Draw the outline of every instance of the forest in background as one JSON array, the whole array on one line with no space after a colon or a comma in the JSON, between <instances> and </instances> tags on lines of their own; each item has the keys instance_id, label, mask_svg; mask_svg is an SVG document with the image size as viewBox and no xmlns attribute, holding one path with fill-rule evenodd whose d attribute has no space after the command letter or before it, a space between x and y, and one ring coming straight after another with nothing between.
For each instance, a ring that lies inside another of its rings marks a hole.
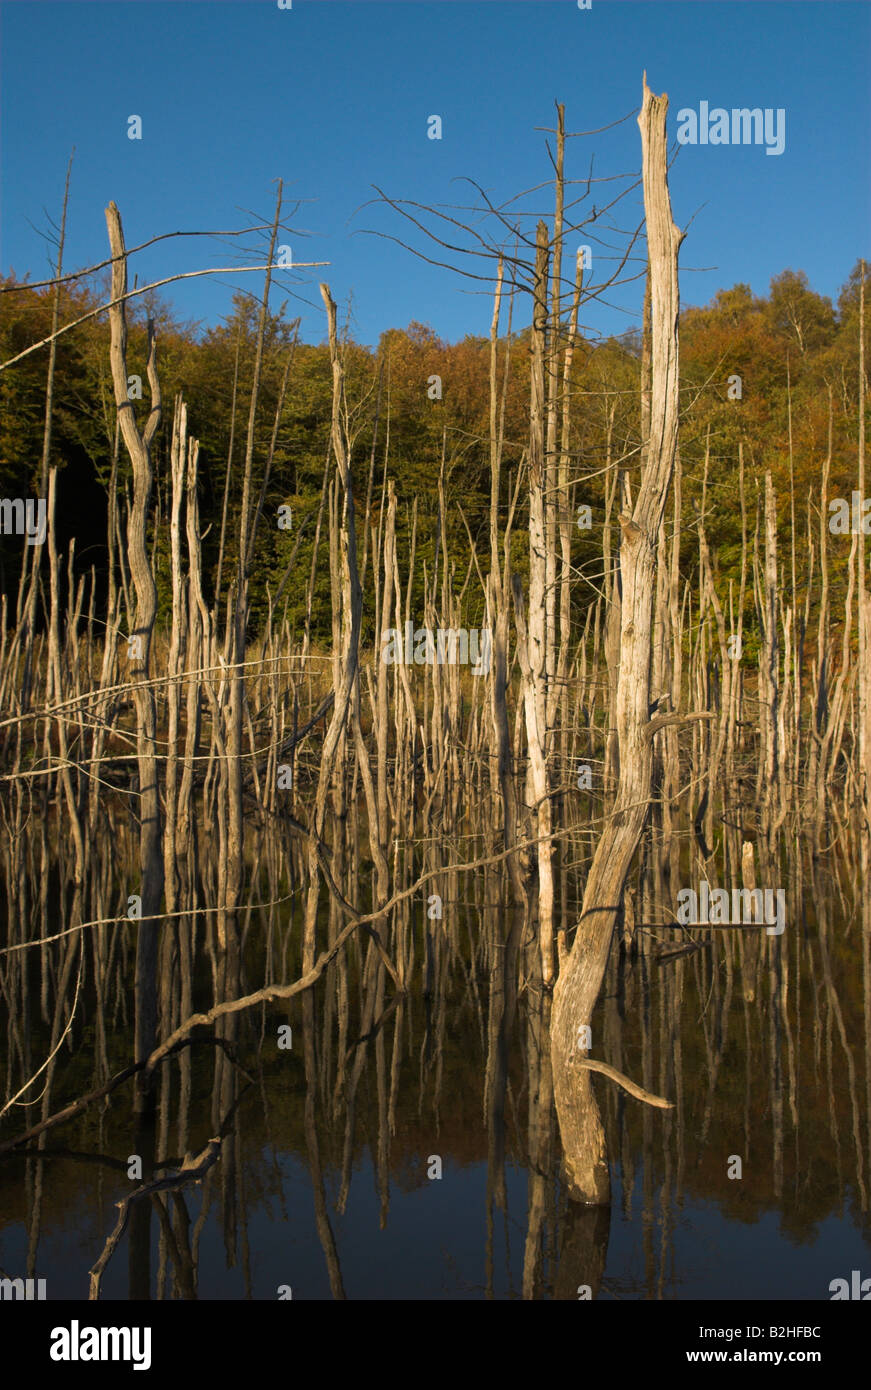
<instances>
[{"instance_id":1,"label":"forest in background","mask_svg":"<svg viewBox=\"0 0 871 1390\"><path fill-rule=\"evenodd\" d=\"M707 448L706 524L720 596L739 584L741 548L738 443L743 442L751 512L758 494L752 482L771 470L777 495L779 540L789 544L791 470L799 532L819 526L822 468L832 430L829 496L850 499L855 484L860 266L858 261L834 305L812 289L804 272L784 270L761 299L744 283L721 291L710 305L681 310L681 457L687 520L701 500ZM398 553L415 551L421 566L413 577L413 608L421 612L425 565L431 574L438 547L440 482L449 501L443 519L451 552L469 554L469 535L486 552L490 502L489 341L483 334L448 345L427 325L385 330L375 349L344 338L343 351L355 505L367 517L379 506L386 474L396 480ZM310 610L313 641L329 642L329 566L312 563L325 481L332 392L329 346L300 343L286 302L266 319L255 443L256 457L271 459L250 575L250 631L261 631L271 594L296 631ZM241 457L258 331L258 300L237 290L229 318L205 332L179 322L154 293L129 305L129 370L143 381L145 399L135 405L141 428L147 417L147 318L155 323L164 402L184 393L190 432L200 440L199 483L204 589L210 603L234 570L242 495ZM107 513L116 428L105 312L62 335L56 344L51 462L58 467L58 542L76 538L75 573L94 569L99 593L105 594ZM578 334L570 373L572 506L591 508L592 526L572 529L574 566L573 609L581 622L601 580L601 535L610 465L636 466L640 445L641 332L595 343ZM0 496L46 495L41 470L47 348L0 372ZM530 330L527 326L499 340L499 359L505 366L503 467L514 478L528 443ZM0 362L50 335L55 294L9 277L0 281ZM171 415L166 411L152 446L155 492L149 529L158 594L158 631L167 631L171 601L169 538L163 525L170 489ZM59 289L60 322L70 324L106 302L107 292L73 283ZM19 537L0 535L0 586L13 607L23 553ZM833 619L846 586L847 544L831 548ZM512 545L512 568L528 576L522 490ZM689 529L682 539L681 573L692 585L698 576L698 548ZM116 457L117 500L130 493L130 462L122 448ZM747 591L744 628L749 654L755 654L752 594ZM313 585L311 610L305 586L285 582L290 559ZM799 547L799 578L807 581L810 549ZM363 642L372 640L372 611L364 609ZM290 527L278 526L279 507L290 506ZM521 294L516 317L528 316L528 298Z\"/></svg>"}]
</instances>

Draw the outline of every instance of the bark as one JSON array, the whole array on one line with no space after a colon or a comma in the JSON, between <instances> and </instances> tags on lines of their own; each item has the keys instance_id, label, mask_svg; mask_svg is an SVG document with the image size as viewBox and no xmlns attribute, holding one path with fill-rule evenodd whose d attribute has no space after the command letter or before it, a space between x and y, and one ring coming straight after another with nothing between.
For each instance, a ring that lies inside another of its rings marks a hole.
<instances>
[{"instance_id":1,"label":"bark","mask_svg":"<svg viewBox=\"0 0 871 1390\"><path fill-rule=\"evenodd\" d=\"M342 410L344 399L344 372L338 346L336 327L336 307L327 284L321 284L321 293L327 312L333 387L331 423L331 450L336 460L337 480L341 482L343 513L341 528L342 569L341 578L341 649L334 673L335 700L331 718L324 740L308 849L308 881L303 934L303 970L314 969L317 913L320 881L318 851L326 820L327 798L337 754L343 739L357 673L362 601L357 563L355 517L350 460L342 427Z\"/></svg>"},{"instance_id":2,"label":"bark","mask_svg":"<svg viewBox=\"0 0 871 1390\"><path fill-rule=\"evenodd\" d=\"M780 745L778 716L780 704L779 677L779 649L777 623L777 540L775 500L771 472L765 472L765 558L763 582L758 598L763 636L759 660L760 682L760 719L762 786L762 827L771 848L779 807L778 789L782 775L782 751Z\"/></svg>"},{"instance_id":3,"label":"bark","mask_svg":"<svg viewBox=\"0 0 871 1390\"><path fill-rule=\"evenodd\" d=\"M654 97L645 80L639 124L642 142L644 191L651 287L651 382L650 429L643 472L632 515L620 514L622 591L620 657L617 686L617 725L620 773L614 810L596 848L585 890L581 915L570 954L565 959L555 988L551 1038L554 1088L570 1194L579 1201L602 1204L611 1199L604 1131L584 1058L578 1046L578 1026L589 1024L602 983L627 874L648 815L652 766L652 749L649 711L652 612L658 532L662 526L677 443L678 411L678 251L683 236L673 222L667 181L666 96Z\"/></svg>"},{"instance_id":4,"label":"bark","mask_svg":"<svg viewBox=\"0 0 871 1390\"><path fill-rule=\"evenodd\" d=\"M546 553L546 628L547 728L549 736L555 721L558 692L556 677L557 667L557 539L559 524L560 503L564 500L558 490L557 434L558 418L562 254L563 244L564 168L565 134L564 106L558 103L558 114L553 248L551 258L551 299L549 332L546 347L547 381L547 415L545 452L544 456Z\"/></svg>"},{"instance_id":5,"label":"bark","mask_svg":"<svg viewBox=\"0 0 871 1390\"><path fill-rule=\"evenodd\" d=\"M58 328L69 187L72 159L71 155L67 170L58 245L58 255L52 306L52 320L46 388L42 455L40 472L39 497L45 497L48 482L53 416L57 332ZM28 707L31 678L31 668L35 611L43 542L39 541L34 547L25 546L20 590L23 594L28 564L30 564L30 582L22 621L18 625L17 640L21 640L23 632L25 656L21 697L23 709Z\"/></svg>"},{"instance_id":6,"label":"bark","mask_svg":"<svg viewBox=\"0 0 871 1390\"><path fill-rule=\"evenodd\" d=\"M871 793L871 742L868 731L868 712L871 695L871 674L869 670L869 617L871 613L871 596L866 589L866 570L865 537L861 534L858 545L858 659L859 667L858 702L858 775L862 880L867 883L871 859L871 805L868 800ZM858 492L863 500L866 496L865 431L865 398L866 394L864 338L865 334L865 263L863 259L860 264L859 363L858 477Z\"/></svg>"},{"instance_id":7,"label":"bark","mask_svg":"<svg viewBox=\"0 0 871 1390\"><path fill-rule=\"evenodd\" d=\"M230 429L224 487L220 536L215 585L215 593L214 610L216 631L220 607L223 562L224 556L231 473L236 421L236 412L239 360L241 341L241 324L237 336L230 416Z\"/></svg>"},{"instance_id":8,"label":"bark","mask_svg":"<svg viewBox=\"0 0 871 1390\"><path fill-rule=\"evenodd\" d=\"M539 926L542 974L545 985L552 981L554 972L553 939L553 890L550 789L546 756L547 715L547 662L546 557L545 378L547 259L547 230L544 222L538 223L534 294L532 349L529 466L529 522L530 582L528 644L523 664L525 713L529 761L529 783L533 800L533 821L537 835Z\"/></svg>"},{"instance_id":9,"label":"bark","mask_svg":"<svg viewBox=\"0 0 871 1390\"><path fill-rule=\"evenodd\" d=\"M187 429L187 412L181 397L176 397L170 460L172 488L170 511L170 551L172 598L171 634L167 673L167 752L165 778L165 803L166 825L164 840L164 869L167 913L174 913L177 903L177 867L178 851L176 839L178 832L178 750L182 663L185 659L186 591L182 573L181 552L181 511L183 502Z\"/></svg>"},{"instance_id":10,"label":"bark","mask_svg":"<svg viewBox=\"0 0 871 1390\"><path fill-rule=\"evenodd\" d=\"M127 292L127 259L120 213L113 201L105 210L112 257L112 304L109 310L111 368L121 432L133 467L133 501L128 516L127 541L128 559L136 597L135 624L132 635L138 638L140 655L131 660L130 671L137 722L137 745L140 809L140 889L142 917L137 930L136 981L135 1060L140 1062L152 1052L156 1040L157 1010L158 913L160 909L164 875L156 734L156 713L153 689L149 683L151 647L157 600L156 588L146 542L146 526L153 476L150 447L160 420L161 402L153 324L149 320L147 374L151 395L151 408L144 431L140 434L128 390L126 351L127 333L124 297ZM142 1099L144 1088L138 1083L138 1100Z\"/></svg>"},{"instance_id":11,"label":"bark","mask_svg":"<svg viewBox=\"0 0 871 1390\"><path fill-rule=\"evenodd\" d=\"M238 908L242 888L244 835L243 800L242 728L246 694L244 666L246 653L248 613L249 540L254 533L250 514L256 420L259 398L272 267L282 205L282 183L279 179L275 216L272 228L258 326L247 433L238 542L239 548L234 609L228 612L228 627L232 626L232 635L229 645L229 660L232 665L226 731L228 760L226 770L228 795L227 818L227 854L219 890L218 925L219 947L223 951L229 946L235 952L235 913Z\"/></svg>"}]
</instances>

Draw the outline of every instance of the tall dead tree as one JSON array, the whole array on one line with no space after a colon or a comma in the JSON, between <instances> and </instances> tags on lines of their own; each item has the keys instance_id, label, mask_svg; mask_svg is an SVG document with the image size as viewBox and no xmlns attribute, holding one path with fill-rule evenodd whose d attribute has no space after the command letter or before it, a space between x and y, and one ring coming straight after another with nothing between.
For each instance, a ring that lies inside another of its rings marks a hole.
<instances>
[{"instance_id":1,"label":"tall dead tree","mask_svg":"<svg viewBox=\"0 0 871 1390\"><path fill-rule=\"evenodd\" d=\"M761 794L762 824L769 848L773 848L773 836L780 822L777 815L779 801L777 793L780 780L782 751L779 738L779 650L777 616L777 529L776 506L771 471L766 471L765 478L764 509L765 533L765 558L763 576L757 575L757 603L762 633L759 661L760 768L762 780Z\"/></svg>"},{"instance_id":2,"label":"tall dead tree","mask_svg":"<svg viewBox=\"0 0 871 1390\"><path fill-rule=\"evenodd\" d=\"M251 522L251 501L255 444L255 430L262 372L271 278L282 203L282 183L279 179L258 323L248 422L239 527L239 550L235 583L235 603L228 607L229 646L231 670L226 733L227 753L228 817L227 821L228 853L222 867L218 921L219 946L222 951L231 945L230 932L236 929L234 914L238 906L242 888L244 835L242 742L244 709L246 700L245 669L247 639Z\"/></svg>"},{"instance_id":3,"label":"tall dead tree","mask_svg":"<svg viewBox=\"0 0 871 1390\"><path fill-rule=\"evenodd\" d=\"M59 235L55 282L53 287L51 332L46 387L42 454L38 497L46 497L50 463L58 325L59 325L63 262L69 189L72 160L71 155L67 171ZM31 554L31 546L25 545L19 599L19 611L30 564L30 578L24 610L17 625L17 640L23 640L25 657L22 685L22 701L26 708L29 701L37 592L39 585L43 540L40 536Z\"/></svg>"},{"instance_id":4,"label":"tall dead tree","mask_svg":"<svg viewBox=\"0 0 871 1390\"><path fill-rule=\"evenodd\" d=\"M652 735L675 715L649 718L652 613L658 534L662 527L676 450L678 423L678 252L683 236L673 221L667 180L666 95L653 96L644 77L640 125L651 294L651 387L649 437L632 515L621 513L620 569L622 585L620 648L616 698L619 774L615 805L595 851L585 889L582 910L571 951L564 955L554 993L551 1039L554 1088L570 1194L577 1200L597 1205L610 1201L610 1183L604 1131L591 1085L591 1059L585 1058L587 1036L578 1030L590 1022L603 979L628 869L636 852L648 813L652 770ZM653 1100L647 1093L631 1087L639 1098Z\"/></svg>"},{"instance_id":5,"label":"tall dead tree","mask_svg":"<svg viewBox=\"0 0 871 1390\"><path fill-rule=\"evenodd\" d=\"M304 971L312 969L315 961L317 915L320 886L320 851L327 815L327 799L334 772L344 775L337 758L351 706L353 689L358 676L359 642L362 602L357 559L356 527L350 456L343 427L344 385L344 368L338 344L336 307L327 284L321 284L320 289L327 313L329 347L332 372L331 450L336 466L336 482L341 484L340 556L332 574L333 602L339 611L340 646L333 663L334 699L332 714L324 739L308 842L308 883L304 917L302 958Z\"/></svg>"},{"instance_id":6,"label":"tall dead tree","mask_svg":"<svg viewBox=\"0 0 871 1390\"><path fill-rule=\"evenodd\" d=\"M545 377L547 313L548 241L546 224L540 220L537 230L531 356L531 392L529 462L529 522L530 578L528 635L522 631L522 600L515 584L515 596L522 675L529 760L529 785L532 796L532 819L537 838L539 929L543 983L550 984L554 973L553 946L553 892L550 779L547 763L547 620L546 395Z\"/></svg>"},{"instance_id":7,"label":"tall dead tree","mask_svg":"<svg viewBox=\"0 0 871 1390\"><path fill-rule=\"evenodd\" d=\"M859 583L859 612L858 651L860 672L859 679L859 767L860 863L862 884L867 885L871 868L871 738L868 727L869 711L871 704L871 671L869 667L869 638L871 634L871 594L866 589L866 569L865 538L863 534L858 537L859 549L858 577ZM860 497L864 504L866 481L865 431L867 386L865 368L865 294L866 264L863 258L860 265L859 342L858 483ZM865 1046L866 1103L871 1115L871 898L866 890L863 894L863 986Z\"/></svg>"},{"instance_id":8,"label":"tall dead tree","mask_svg":"<svg viewBox=\"0 0 871 1390\"><path fill-rule=\"evenodd\" d=\"M499 319L501 306L504 265L501 255L498 262L493 314L491 322L489 370L489 431L491 486L490 513L490 532L491 566L488 584L489 623L493 634L490 689L493 738L490 762L491 791L501 797L502 830L506 849L512 849L517 839L515 785L512 768L507 696L509 679L508 592L508 567L510 552L510 518L503 537L504 563L500 561L499 530L499 503L502 455L504 440L504 418L507 390L503 387L500 412L497 372ZM526 892L517 856L512 854L508 862L517 902L526 902ZM510 315L504 367L506 385L510 354Z\"/></svg>"},{"instance_id":9,"label":"tall dead tree","mask_svg":"<svg viewBox=\"0 0 871 1390\"><path fill-rule=\"evenodd\" d=\"M136 596L135 626L130 636L130 676L137 721L137 745L140 809L140 890L142 919L137 932L136 975L135 1062L146 1058L156 1045L157 1009L158 914L163 891L164 873L156 736L156 712L153 688L149 683L151 644L157 604L156 587L146 540L147 521L153 477L150 448L161 418L161 397L156 365L156 344L153 323L149 319L147 373L152 407L142 434L137 426L132 399L128 398L126 298L127 290L126 251L120 214L113 201L105 211L112 258L112 302L109 309L111 366L119 424L133 469L133 499L127 520L127 556Z\"/></svg>"},{"instance_id":10,"label":"tall dead tree","mask_svg":"<svg viewBox=\"0 0 871 1390\"><path fill-rule=\"evenodd\" d=\"M858 552L858 578L859 600L858 641L859 676L858 693L858 770L859 801L861 822L861 859L863 882L867 882L871 859L871 743L868 729L871 676L869 672L869 624L871 620L871 596L866 589L866 561L864 533L859 537ZM865 400L867 388L865 376L865 259L860 261L858 453L858 491L863 503L866 496L865 423Z\"/></svg>"}]
</instances>

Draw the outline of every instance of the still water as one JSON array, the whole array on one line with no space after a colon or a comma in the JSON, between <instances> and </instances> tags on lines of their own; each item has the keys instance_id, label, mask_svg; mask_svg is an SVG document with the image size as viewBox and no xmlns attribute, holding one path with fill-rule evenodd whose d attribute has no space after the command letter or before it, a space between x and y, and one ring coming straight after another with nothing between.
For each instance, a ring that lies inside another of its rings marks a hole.
<instances>
[{"instance_id":1,"label":"still water","mask_svg":"<svg viewBox=\"0 0 871 1390\"><path fill-rule=\"evenodd\" d=\"M221 1156L200 1178L138 1201L102 1275L100 1298L301 1299L394 1299L827 1300L833 1279L871 1275L867 998L861 922L828 880L814 871L791 891L788 927L780 940L707 930L695 933L699 948L676 956L685 935L639 929L631 948L616 942L593 1026L593 1053L674 1104L667 1112L643 1106L600 1076L594 1082L606 1129L612 1175L611 1210L587 1211L568 1201L561 1178L559 1137L547 1082L546 1001L533 973L502 971L509 916L486 904L452 931L410 908L404 941L409 991L398 999L373 950L356 944L333 962L309 995L249 1010L224 1029L232 1060L205 1039L164 1066L158 1090L152 1178L166 1178L220 1132ZM0 1275L45 1277L48 1298L88 1299L89 1275L116 1224L119 1202L137 1186L134 1156L150 1153L148 1130L136 1126L129 1083L42 1138L0 1161ZM94 998L87 999L75 1048L58 1059L49 1114L129 1061L130 1007L122 992L104 1002L108 1070L94 1072ZM243 952L247 989L264 979L265 936L250 918ZM43 1114L39 1104L7 1116L0 1138L10 1138ZM269 969L275 969L282 929L279 921Z\"/></svg>"}]
</instances>

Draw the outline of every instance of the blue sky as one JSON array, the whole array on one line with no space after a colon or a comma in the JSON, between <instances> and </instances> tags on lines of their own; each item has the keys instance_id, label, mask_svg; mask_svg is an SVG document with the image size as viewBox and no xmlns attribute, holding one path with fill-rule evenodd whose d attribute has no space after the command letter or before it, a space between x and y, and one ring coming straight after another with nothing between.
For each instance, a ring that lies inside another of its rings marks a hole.
<instances>
[{"instance_id":1,"label":"blue sky","mask_svg":"<svg viewBox=\"0 0 871 1390\"><path fill-rule=\"evenodd\" d=\"M0 5L0 271L48 276L45 211L58 220L67 161L74 144L66 268L89 265L107 256L104 207L111 198L120 206L128 247L164 232L239 228L272 217L276 177L283 177L286 197L302 200L289 240L294 260L329 260L324 268L283 275L274 303L288 297L288 316L302 315L303 338L320 342L325 324L317 281L327 279L343 319L352 295L352 332L362 342L375 343L382 330L420 320L449 340L489 331L489 293L363 229L392 233L440 257L392 208L367 205L375 190L430 205L470 205L478 196L463 177L476 179L498 203L553 176L540 126L555 126L554 100L565 102L567 130L585 131L631 117L609 131L568 142L566 176L607 178L640 170L638 110L644 68L653 91L669 93L668 136L675 141L681 107L752 107L785 109L786 150L770 157L763 146L682 146L670 177L676 221L690 230L681 252L681 302L703 304L719 289L745 280L760 294L783 268L806 270L813 288L834 297L860 255L870 258L871 7L862 0L596 0L583 12L573 0L293 1L292 10L280 10L275 0L96 0L4 0ZM232 274L177 283L163 291L180 317L211 325L229 312L233 286L259 292L259 276ZM132 260L140 284L178 271L234 264L229 245L201 238L167 240ZM589 330L618 333L637 324L642 286L634 282L583 315ZM607 240L616 247L644 215L639 187L616 208ZM606 271L605 250L584 234L569 244L592 244L594 282ZM519 206L549 214L553 189L544 188ZM627 181L593 187L588 202L600 205ZM142 116L143 139L128 140L128 116ZM442 118L442 140L427 139L428 116ZM530 317L524 300L517 324Z\"/></svg>"}]
</instances>

